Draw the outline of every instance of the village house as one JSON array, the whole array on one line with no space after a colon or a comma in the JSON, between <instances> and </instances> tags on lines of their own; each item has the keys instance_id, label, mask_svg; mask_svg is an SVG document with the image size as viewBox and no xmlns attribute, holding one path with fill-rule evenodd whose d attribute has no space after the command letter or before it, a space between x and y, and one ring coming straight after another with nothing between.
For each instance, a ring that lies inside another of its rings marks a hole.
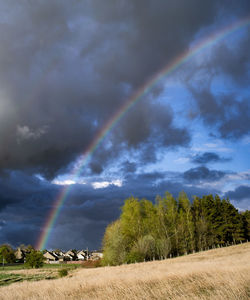
<instances>
[{"instance_id":1,"label":"village house","mask_svg":"<svg viewBox=\"0 0 250 300\"><path fill-rule=\"evenodd\" d=\"M57 256L57 261L58 259L59 263L61 263L67 260L67 258L66 258L64 253L62 251L58 252L54 251L52 253L56 258Z\"/></svg>"},{"instance_id":2,"label":"village house","mask_svg":"<svg viewBox=\"0 0 250 300\"><path fill-rule=\"evenodd\" d=\"M81 250L79 251L78 251L77 255L77 259L80 260L87 260L87 251Z\"/></svg>"},{"instance_id":3,"label":"village house","mask_svg":"<svg viewBox=\"0 0 250 300\"><path fill-rule=\"evenodd\" d=\"M90 259L94 260L98 260L103 258L103 253L100 251L93 251L91 254L91 255Z\"/></svg>"},{"instance_id":4,"label":"village house","mask_svg":"<svg viewBox=\"0 0 250 300\"><path fill-rule=\"evenodd\" d=\"M68 258L69 260L73 261L77 259L77 255L76 254L73 250L70 250L66 252L64 256Z\"/></svg>"},{"instance_id":5,"label":"village house","mask_svg":"<svg viewBox=\"0 0 250 300\"><path fill-rule=\"evenodd\" d=\"M17 260L17 262L24 262L26 254L26 252L19 247L18 247L16 251L15 252L15 256Z\"/></svg>"},{"instance_id":6,"label":"village house","mask_svg":"<svg viewBox=\"0 0 250 300\"><path fill-rule=\"evenodd\" d=\"M72 261L75 262L79 261L79 264L81 261L90 260L97 260L102 258L104 254L100 251L93 251L93 252L86 250L82 250L78 251L74 250L71 249L64 253L64 252L58 249L59 250L51 251L45 251L43 255L45 259L45 263L56 263L54 264L60 263L64 263ZM26 258L26 255L31 252L30 251L29 249L23 249L19 246L15 252L16 262L19 262L24 263Z\"/></svg>"},{"instance_id":7,"label":"village house","mask_svg":"<svg viewBox=\"0 0 250 300\"><path fill-rule=\"evenodd\" d=\"M48 263L56 263L58 261L59 263L59 260L57 256L52 252L48 251L47 251L42 255L44 256L46 260L45 262Z\"/></svg>"}]
</instances>

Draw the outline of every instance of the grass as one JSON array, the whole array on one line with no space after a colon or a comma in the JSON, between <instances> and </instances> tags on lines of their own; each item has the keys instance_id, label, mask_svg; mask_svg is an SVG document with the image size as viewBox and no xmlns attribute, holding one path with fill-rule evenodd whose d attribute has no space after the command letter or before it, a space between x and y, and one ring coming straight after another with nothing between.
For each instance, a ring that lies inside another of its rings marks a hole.
<instances>
[{"instance_id":1,"label":"grass","mask_svg":"<svg viewBox=\"0 0 250 300\"><path fill-rule=\"evenodd\" d=\"M34 274L28 275L26 274L0 273L0 287L2 286L11 284L16 282L27 281L37 281L47 279L45 280L51 279L55 279L56 277L57 276L52 276L48 274Z\"/></svg>"},{"instance_id":2,"label":"grass","mask_svg":"<svg viewBox=\"0 0 250 300\"><path fill-rule=\"evenodd\" d=\"M71 269L75 269L82 266L76 264L44 264L42 268L39 269L55 269L64 268ZM8 266L9 265L4 266L4 269L0 264L0 272L8 271L25 270L29 269L29 267L24 264L16 264L18 265L14 265Z\"/></svg>"},{"instance_id":3,"label":"grass","mask_svg":"<svg viewBox=\"0 0 250 300\"><path fill-rule=\"evenodd\" d=\"M239 300L250 299L250 243L218 249L215 249L186 256L165 260L112 267L94 268L90 269L82 268L77 269L68 276L57 280L44 280L37 282L18 282L0 288L0 299L31 299L58 299L62 300L69 299L108 299L112 300L145 299L210 299L222 300L229 299L237 299Z\"/></svg>"},{"instance_id":4,"label":"grass","mask_svg":"<svg viewBox=\"0 0 250 300\"><path fill-rule=\"evenodd\" d=\"M62 270L71 271L76 269L80 267L79 265L61 264L44 264L42 268L36 269L32 269L23 264L22 265L10 266L5 266L4 268L0 268L0 287L3 286L11 284L16 282L29 281L35 281L53 279L59 278L60 276L59 272Z\"/></svg>"}]
</instances>

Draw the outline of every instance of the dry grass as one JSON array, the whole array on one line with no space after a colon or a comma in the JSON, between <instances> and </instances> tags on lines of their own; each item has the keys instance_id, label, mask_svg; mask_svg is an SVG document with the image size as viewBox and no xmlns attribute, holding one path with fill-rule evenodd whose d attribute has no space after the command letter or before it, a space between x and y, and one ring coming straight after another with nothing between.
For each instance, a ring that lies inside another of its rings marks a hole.
<instances>
[{"instance_id":1,"label":"dry grass","mask_svg":"<svg viewBox=\"0 0 250 300\"><path fill-rule=\"evenodd\" d=\"M238 299L250 299L250 243L221 249L217 249L178 258L161 261L119 266L120 267L108 267L93 269L79 269L74 271L70 277L50 281L28 282L17 283L4 287L0 288L0 299L58 299L62 300L71 299L141 299Z\"/></svg>"}]
</instances>

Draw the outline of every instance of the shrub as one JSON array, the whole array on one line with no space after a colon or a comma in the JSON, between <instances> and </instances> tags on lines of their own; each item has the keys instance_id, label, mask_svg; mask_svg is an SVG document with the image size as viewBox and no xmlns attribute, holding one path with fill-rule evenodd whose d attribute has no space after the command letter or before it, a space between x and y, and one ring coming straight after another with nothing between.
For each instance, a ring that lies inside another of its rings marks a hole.
<instances>
[{"instance_id":1,"label":"shrub","mask_svg":"<svg viewBox=\"0 0 250 300\"><path fill-rule=\"evenodd\" d=\"M129 263L143 262L144 260L144 255L141 253L137 251L132 251L127 255L126 260L126 262Z\"/></svg>"},{"instance_id":2,"label":"shrub","mask_svg":"<svg viewBox=\"0 0 250 300\"><path fill-rule=\"evenodd\" d=\"M68 275L68 270L66 269L61 269L58 271L59 277L63 277Z\"/></svg>"},{"instance_id":3,"label":"shrub","mask_svg":"<svg viewBox=\"0 0 250 300\"><path fill-rule=\"evenodd\" d=\"M32 268L38 268L42 267L45 259L42 252L34 250L32 250L28 255L27 253L26 260L26 265Z\"/></svg>"},{"instance_id":4,"label":"shrub","mask_svg":"<svg viewBox=\"0 0 250 300\"><path fill-rule=\"evenodd\" d=\"M91 260L85 261L80 265L84 268L95 268L100 267L102 266L101 259L97 259L99 260Z\"/></svg>"}]
</instances>

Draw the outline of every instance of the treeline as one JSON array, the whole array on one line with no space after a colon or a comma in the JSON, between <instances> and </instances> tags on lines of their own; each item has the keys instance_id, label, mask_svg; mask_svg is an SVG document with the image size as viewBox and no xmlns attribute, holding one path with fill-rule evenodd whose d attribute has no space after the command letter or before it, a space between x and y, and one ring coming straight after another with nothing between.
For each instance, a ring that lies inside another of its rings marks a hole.
<instances>
[{"instance_id":1,"label":"treeline","mask_svg":"<svg viewBox=\"0 0 250 300\"><path fill-rule=\"evenodd\" d=\"M22 261L15 256L16 249L12 248L12 246L8 244L3 244L1 245L0 246L0 264L6 263L9 264L17 262L18 262ZM35 250L33 246L32 245L28 245L26 246L22 244L18 247L22 250L28 254Z\"/></svg>"},{"instance_id":2,"label":"treeline","mask_svg":"<svg viewBox=\"0 0 250 300\"><path fill-rule=\"evenodd\" d=\"M194 197L192 204L184 192L180 193L176 200L168 191L163 198L158 195L154 204L150 201L145 199L139 200L133 197L128 198L125 202L119 219L108 226L104 235L103 244L104 255L103 262L106 265L114 265L158 259L182 255L194 252L237 243L250 240L250 210L240 214L237 209L226 199L222 199L218 196L208 195L201 198Z\"/></svg>"}]
</instances>

